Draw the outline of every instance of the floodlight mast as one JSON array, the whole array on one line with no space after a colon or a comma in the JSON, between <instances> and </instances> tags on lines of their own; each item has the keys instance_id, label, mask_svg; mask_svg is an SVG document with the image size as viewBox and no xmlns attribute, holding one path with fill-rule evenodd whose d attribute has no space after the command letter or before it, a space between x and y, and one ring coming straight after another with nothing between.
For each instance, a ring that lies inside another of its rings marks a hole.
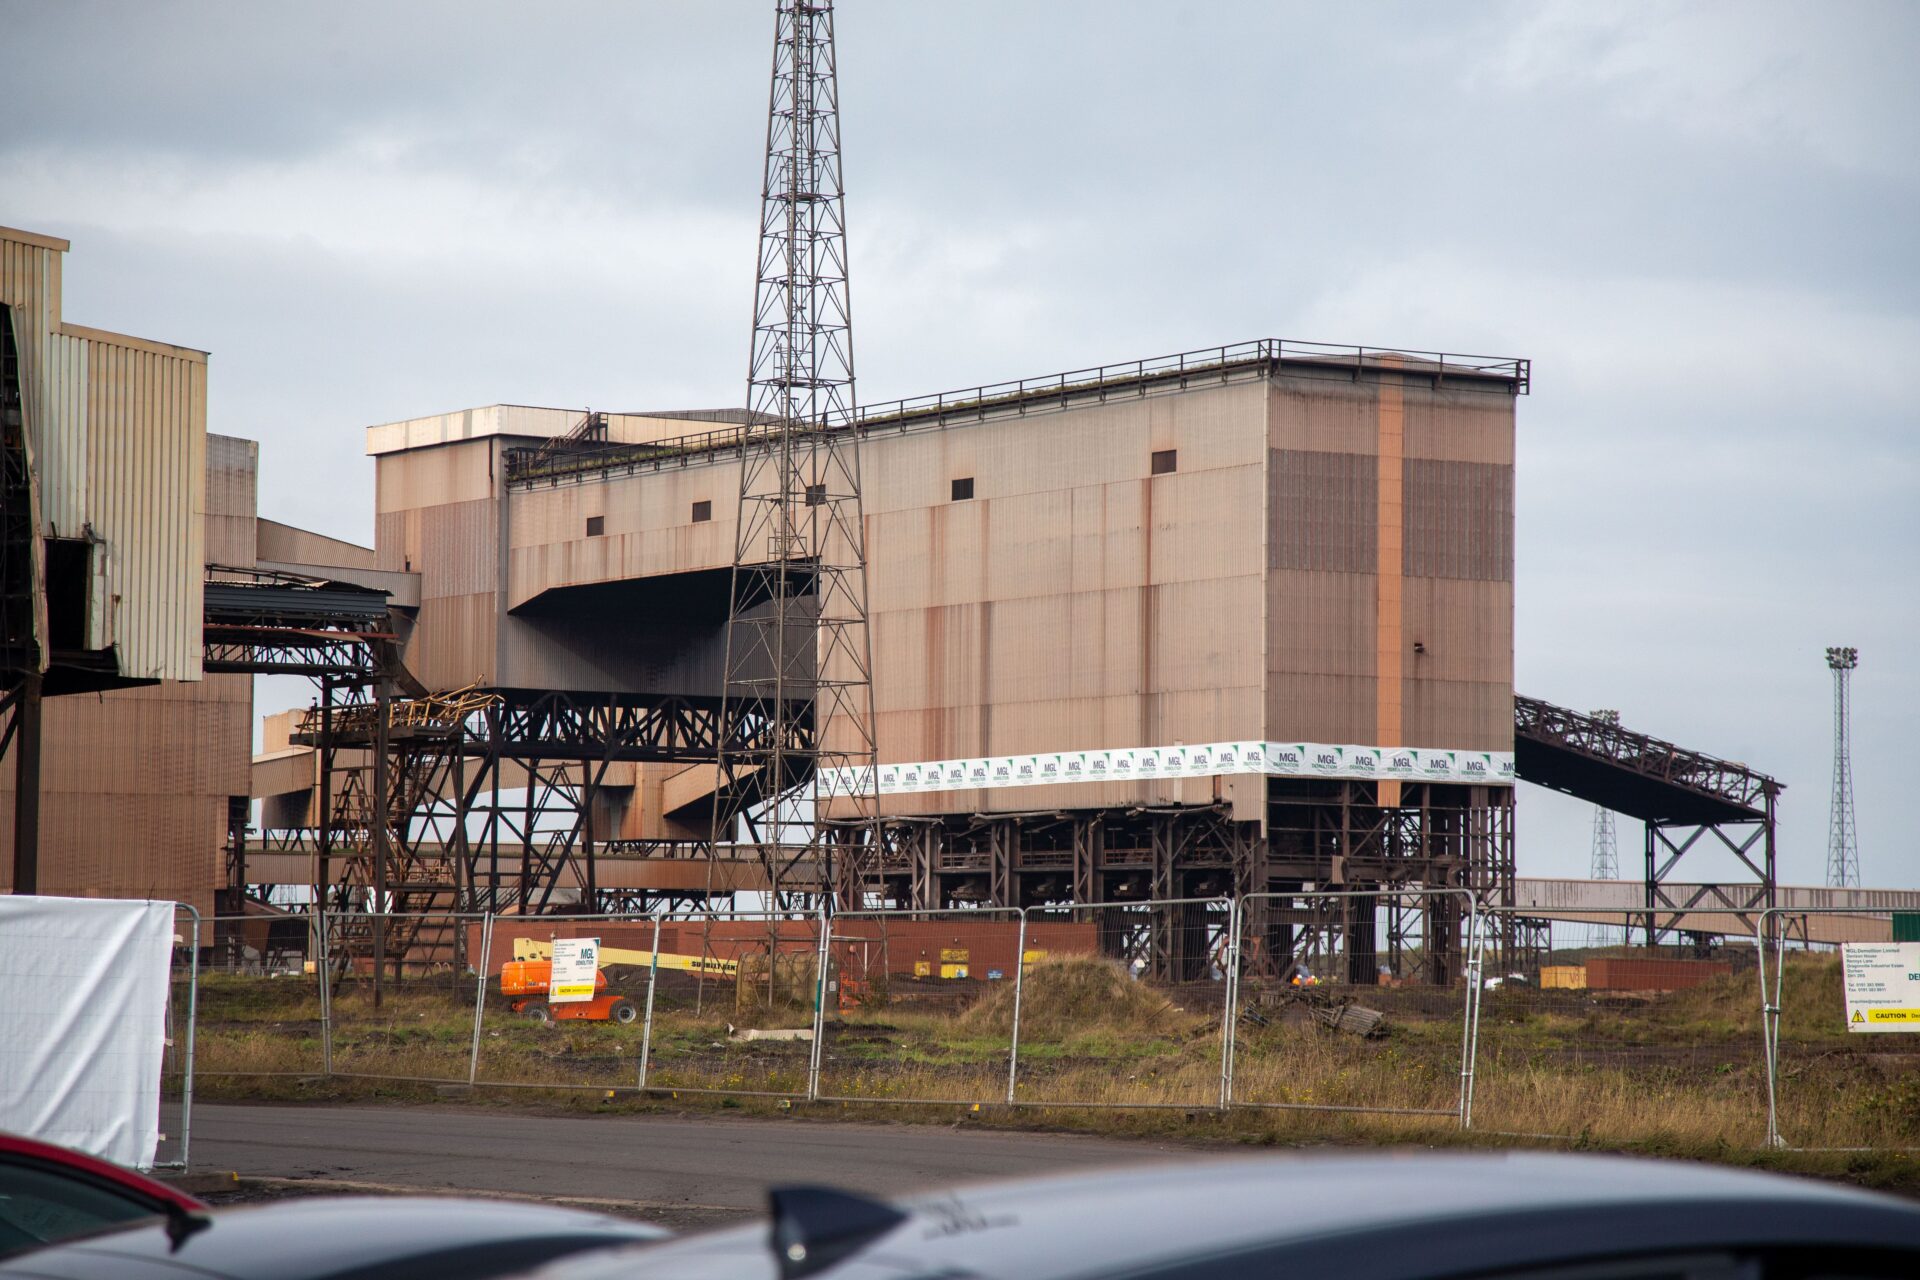
<instances>
[{"instance_id":1,"label":"floodlight mast","mask_svg":"<svg viewBox=\"0 0 1920 1280\"><path fill-rule=\"evenodd\" d=\"M740 862L743 831L758 857L770 906L784 909L822 892L844 910L863 906L879 835L867 588L832 3L779 0L768 118L748 389L747 445L742 451L708 893L718 888L711 871L723 854Z\"/></svg>"},{"instance_id":2,"label":"floodlight mast","mask_svg":"<svg viewBox=\"0 0 1920 1280\"><path fill-rule=\"evenodd\" d=\"M1826 662L1834 676L1835 703L1834 720L1835 742L1827 869L1827 884L1832 887L1859 887L1861 883L1854 806L1850 744L1850 678L1858 663L1858 649L1849 646L1826 648Z\"/></svg>"}]
</instances>

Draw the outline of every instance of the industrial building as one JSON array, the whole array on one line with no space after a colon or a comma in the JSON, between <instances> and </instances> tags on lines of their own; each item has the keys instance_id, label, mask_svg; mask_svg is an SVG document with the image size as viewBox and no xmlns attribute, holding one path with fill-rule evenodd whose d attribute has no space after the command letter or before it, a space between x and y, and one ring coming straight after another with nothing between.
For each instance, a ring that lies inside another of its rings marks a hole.
<instances>
[{"instance_id":1,"label":"industrial building","mask_svg":"<svg viewBox=\"0 0 1920 1280\"><path fill-rule=\"evenodd\" d=\"M1256 341L1250 344L862 410L855 423L864 471L875 711L888 841L866 888L887 901L922 907L1211 896L1312 884L1492 886L1511 866L1513 441L1526 364ZM485 688L512 708L562 696L582 706L718 706L743 433L749 428L670 414L602 415L569 439L582 414L497 406L370 428L378 479L375 550L380 570L418 575L419 610L400 660L422 688ZM715 774L706 762L656 762L591 780L601 817L563 886L612 887L674 891L674 853L703 852ZM1092 781L1139 750L1273 742L1331 746L1349 766L1276 778L1261 758L1151 767L1149 776ZM502 885L468 862L487 902L540 898L531 857ZM1006 776L936 784L927 765L998 758ZM1477 761L1439 778L1379 760L1409 747L1432 760ZM1043 781L1014 778L1012 760L1061 771Z\"/></svg>"}]
</instances>

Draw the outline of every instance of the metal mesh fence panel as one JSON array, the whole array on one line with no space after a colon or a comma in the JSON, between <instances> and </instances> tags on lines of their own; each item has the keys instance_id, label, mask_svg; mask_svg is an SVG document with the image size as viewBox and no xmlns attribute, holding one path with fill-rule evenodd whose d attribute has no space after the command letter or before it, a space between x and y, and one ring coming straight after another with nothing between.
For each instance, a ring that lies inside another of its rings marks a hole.
<instances>
[{"instance_id":1,"label":"metal mesh fence panel","mask_svg":"<svg viewBox=\"0 0 1920 1280\"><path fill-rule=\"evenodd\" d=\"M1645 912L1584 912L1578 921L1535 919L1511 912L1490 913L1473 1103L1475 1129L1576 1139L1758 1144L1764 1092L1762 1034L1755 998L1755 950L1751 936L1662 932L1657 917L1651 945Z\"/></svg>"},{"instance_id":2,"label":"metal mesh fence panel","mask_svg":"<svg viewBox=\"0 0 1920 1280\"><path fill-rule=\"evenodd\" d=\"M497 916L469 928L484 1005L476 1040L475 1081L482 1084L558 1088L631 1089L639 1085L644 1068L648 1010L660 933L659 918L649 915ZM547 985L555 940L598 938L600 968L593 997L580 1001L552 1000Z\"/></svg>"},{"instance_id":3,"label":"metal mesh fence panel","mask_svg":"<svg viewBox=\"0 0 1920 1280\"><path fill-rule=\"evenodd\" d=\"M1766 940L1761 977L1746 993L1764 1023L1768 1048L1767 1138L1773 1145L1804 1150L1920 1149L1920 941L1897 942L1892 912L1870 909L1814 911L1780 909L1764 913L1756 934Z\"/></svg>"},{"instance_id":4,"label":"metal mesh fence panel","mask_svg":"<svg viewBox=\"0 0 1920 1280\"><path fill-rule=\"evenodd\" d=\"M1008 1085L1019 963L1025 934L1021 911L1006 908L931 912L887 911L838 914L832 918L828 943L828 1002L823 1021L817 1096L836 1101L982 1103L1004 1101Z\"/></svg>"},{"instance_id":5,"label":"metal mesh fence panel","mask_svg":"<svg viewBox=\"0 0 1920 1280\"><path fill-rule=\"evenodd\" d=\"M1233 904L1227 899L1182 899L1028 908L1018 994L1018 1033L1010 1101L1017 1105L1124 1107L1218 1107L1222 1099L1224 1040Z\"/></svg>"},{"instance_id":6,"label":"metal mesh fence panel","mask_svg":"<svg viewBox=\"0 0 1920 1280\"><path fill-rule=\"evenodd\" d=\"M193 1092L199 1046L198 1018L200 987L205 976L200 963L211 929L193 907L181 903L175 910L160 1090L160 1132L154 1167L185 1169L190 1157Z\"/></svg>"},{"instance_id":7,"label":"metal mesh fence panel","mask_svg":"<svg viewBox=\"0 0 1920 1280\"><path fill-rule=\"evenodd\" d=\"M475 1077L482 1084L806 1097L813 1060L813 1036L821 992L820 917L812 913L726 911L648 916L494 918L486 966L486 1000ZM602 984L594 1001L570 1005L549 1002L536 993L510 991L501 979L507 963L550 959L553 939L598 937Z\"/></svg>"},{"instance_id":8,"label":"metal mesh fence panel","mask_svg":"<svg viewBox=\"0 0 1920 1280\"><path fill-rule=\"evenodd\" d=\"M198 986L199 1015L198 1074L204 1077L241 1075L272 1076L322 1075L326 1067L320 950L311 912L214 918L204 923Z\"/></svg>"},{"instance_id":9,"label":"metal mesh fence panel","mask_svg":"<svg viewBox=\"0 0 1920 1280\"><path fill-rule=\"evenodd\" d=\"M466 1083L469 1075L476 991L469 953L473 926L484 923L482 915L454 913L327 913L321 916L324 984L321 996L330 1074L440 1083Z\"/></svg>"},{"instance_id":10,"label":"metal mesh fence panel","mask_svg":"<svg viewBox=\"0 0 1920 1280\"><path fill-rule=\"evenodd\" d=\"M1437 1117L1460 1123L1468 1107L1476 920L1470 896L1461 892L1322 892L1252 894L1241 901L1241 964L1236 990L1230 1097L1234 1105L1290 1110Z\"/></svg>"}]
</instances>

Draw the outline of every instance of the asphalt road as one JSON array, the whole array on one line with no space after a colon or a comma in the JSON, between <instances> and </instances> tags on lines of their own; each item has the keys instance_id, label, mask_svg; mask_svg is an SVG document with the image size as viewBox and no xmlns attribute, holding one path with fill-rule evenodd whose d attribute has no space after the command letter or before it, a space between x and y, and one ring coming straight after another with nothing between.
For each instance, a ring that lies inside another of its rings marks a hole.
<instances>
[{"instance_id":1,"label":"asphalt road","mask_svg":"<svg viewBox=\"0 0 1920 1280\"><path fill-rule=\"evenodd\" d=\"M946 1127L712 1116L552 1117L472 1107L302 1107L196 1104L193 1115L192 1152L195 1171L232 1171L246 1178L314 1180L327 1190L351 1190L328 1183L366 1184L390 1189L519 1193L557 1199L623 1201L631 1211L677 1229L757 1215L770 1184L818 1181L868 1193L895 1194L977 1179L1201 1155L1175 1144Z\"/></svg>"}]
</instances>

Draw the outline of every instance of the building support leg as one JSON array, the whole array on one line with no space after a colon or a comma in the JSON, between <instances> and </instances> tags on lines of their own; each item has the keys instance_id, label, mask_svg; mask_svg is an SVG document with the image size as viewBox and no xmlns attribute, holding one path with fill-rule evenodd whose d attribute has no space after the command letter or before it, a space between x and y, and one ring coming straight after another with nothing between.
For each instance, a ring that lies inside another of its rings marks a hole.
<instances>
[{"instance_id":1,"label":"building support leg","mask_svg":"<svg viewBox=\"0 0 1920 1280\"><path fill-rule=\"evenodd\" d=\"M376 682L373 712L372 808L373 902L372 930L373 942L373 1001L375 1008L381 1008L387 945L388 874L391 855L390 775L390 685L383 677Z\"/></svg>"},{"instance_id":2,"label":"building support leg","mask_svg":"<svg viewBox=\"0 0 1920 1280\"><path fill-rule=\"evenodd\" d=\"M912 823L906 836L910 882L910 906L917 910L937 910L942 905L936 870L939 846L944 836L944 826L938 822Z\"/></svg>"},{"instance_id":3,"label":"building support leg","mask_svg":"<svg viewBox=\"0 0 1920 1280\"><path fill-rule=\"evenodd\" d=\"M1018 819L1003 819L992 822L989 834L990 866L989 905L997 907L1019 907L1014 874L1020 830Z\"/></svg>"},{"instance_id":4,"label":"building support leg","mask_svg":"<svg viewBox=\"0 0 1920 1280\"><path fill-rule=\"evenodd\" d=\"M16 778L14 828L13 894L32 895L39 892L38 865L39 814L41 794L42 711L42 675L35 671L24 674L13 700L13 750L15 754Z\"/></svg>"},{"instance_id":5,"label":"building support leg","mask_svg":"<svg viewBox=\"0 0 1920 1280\"><path fill-rule=\"evenodd\" d=\"M1150 897L1157 902L1179 897L1175 869L1177 831L1173 815L1155 815L1150 818L1152 864ZM1162 981L1171 981L1177 978L1177 908L1153 906L1150 910L1149 976Z\"/></svg>"}]
</instances>

